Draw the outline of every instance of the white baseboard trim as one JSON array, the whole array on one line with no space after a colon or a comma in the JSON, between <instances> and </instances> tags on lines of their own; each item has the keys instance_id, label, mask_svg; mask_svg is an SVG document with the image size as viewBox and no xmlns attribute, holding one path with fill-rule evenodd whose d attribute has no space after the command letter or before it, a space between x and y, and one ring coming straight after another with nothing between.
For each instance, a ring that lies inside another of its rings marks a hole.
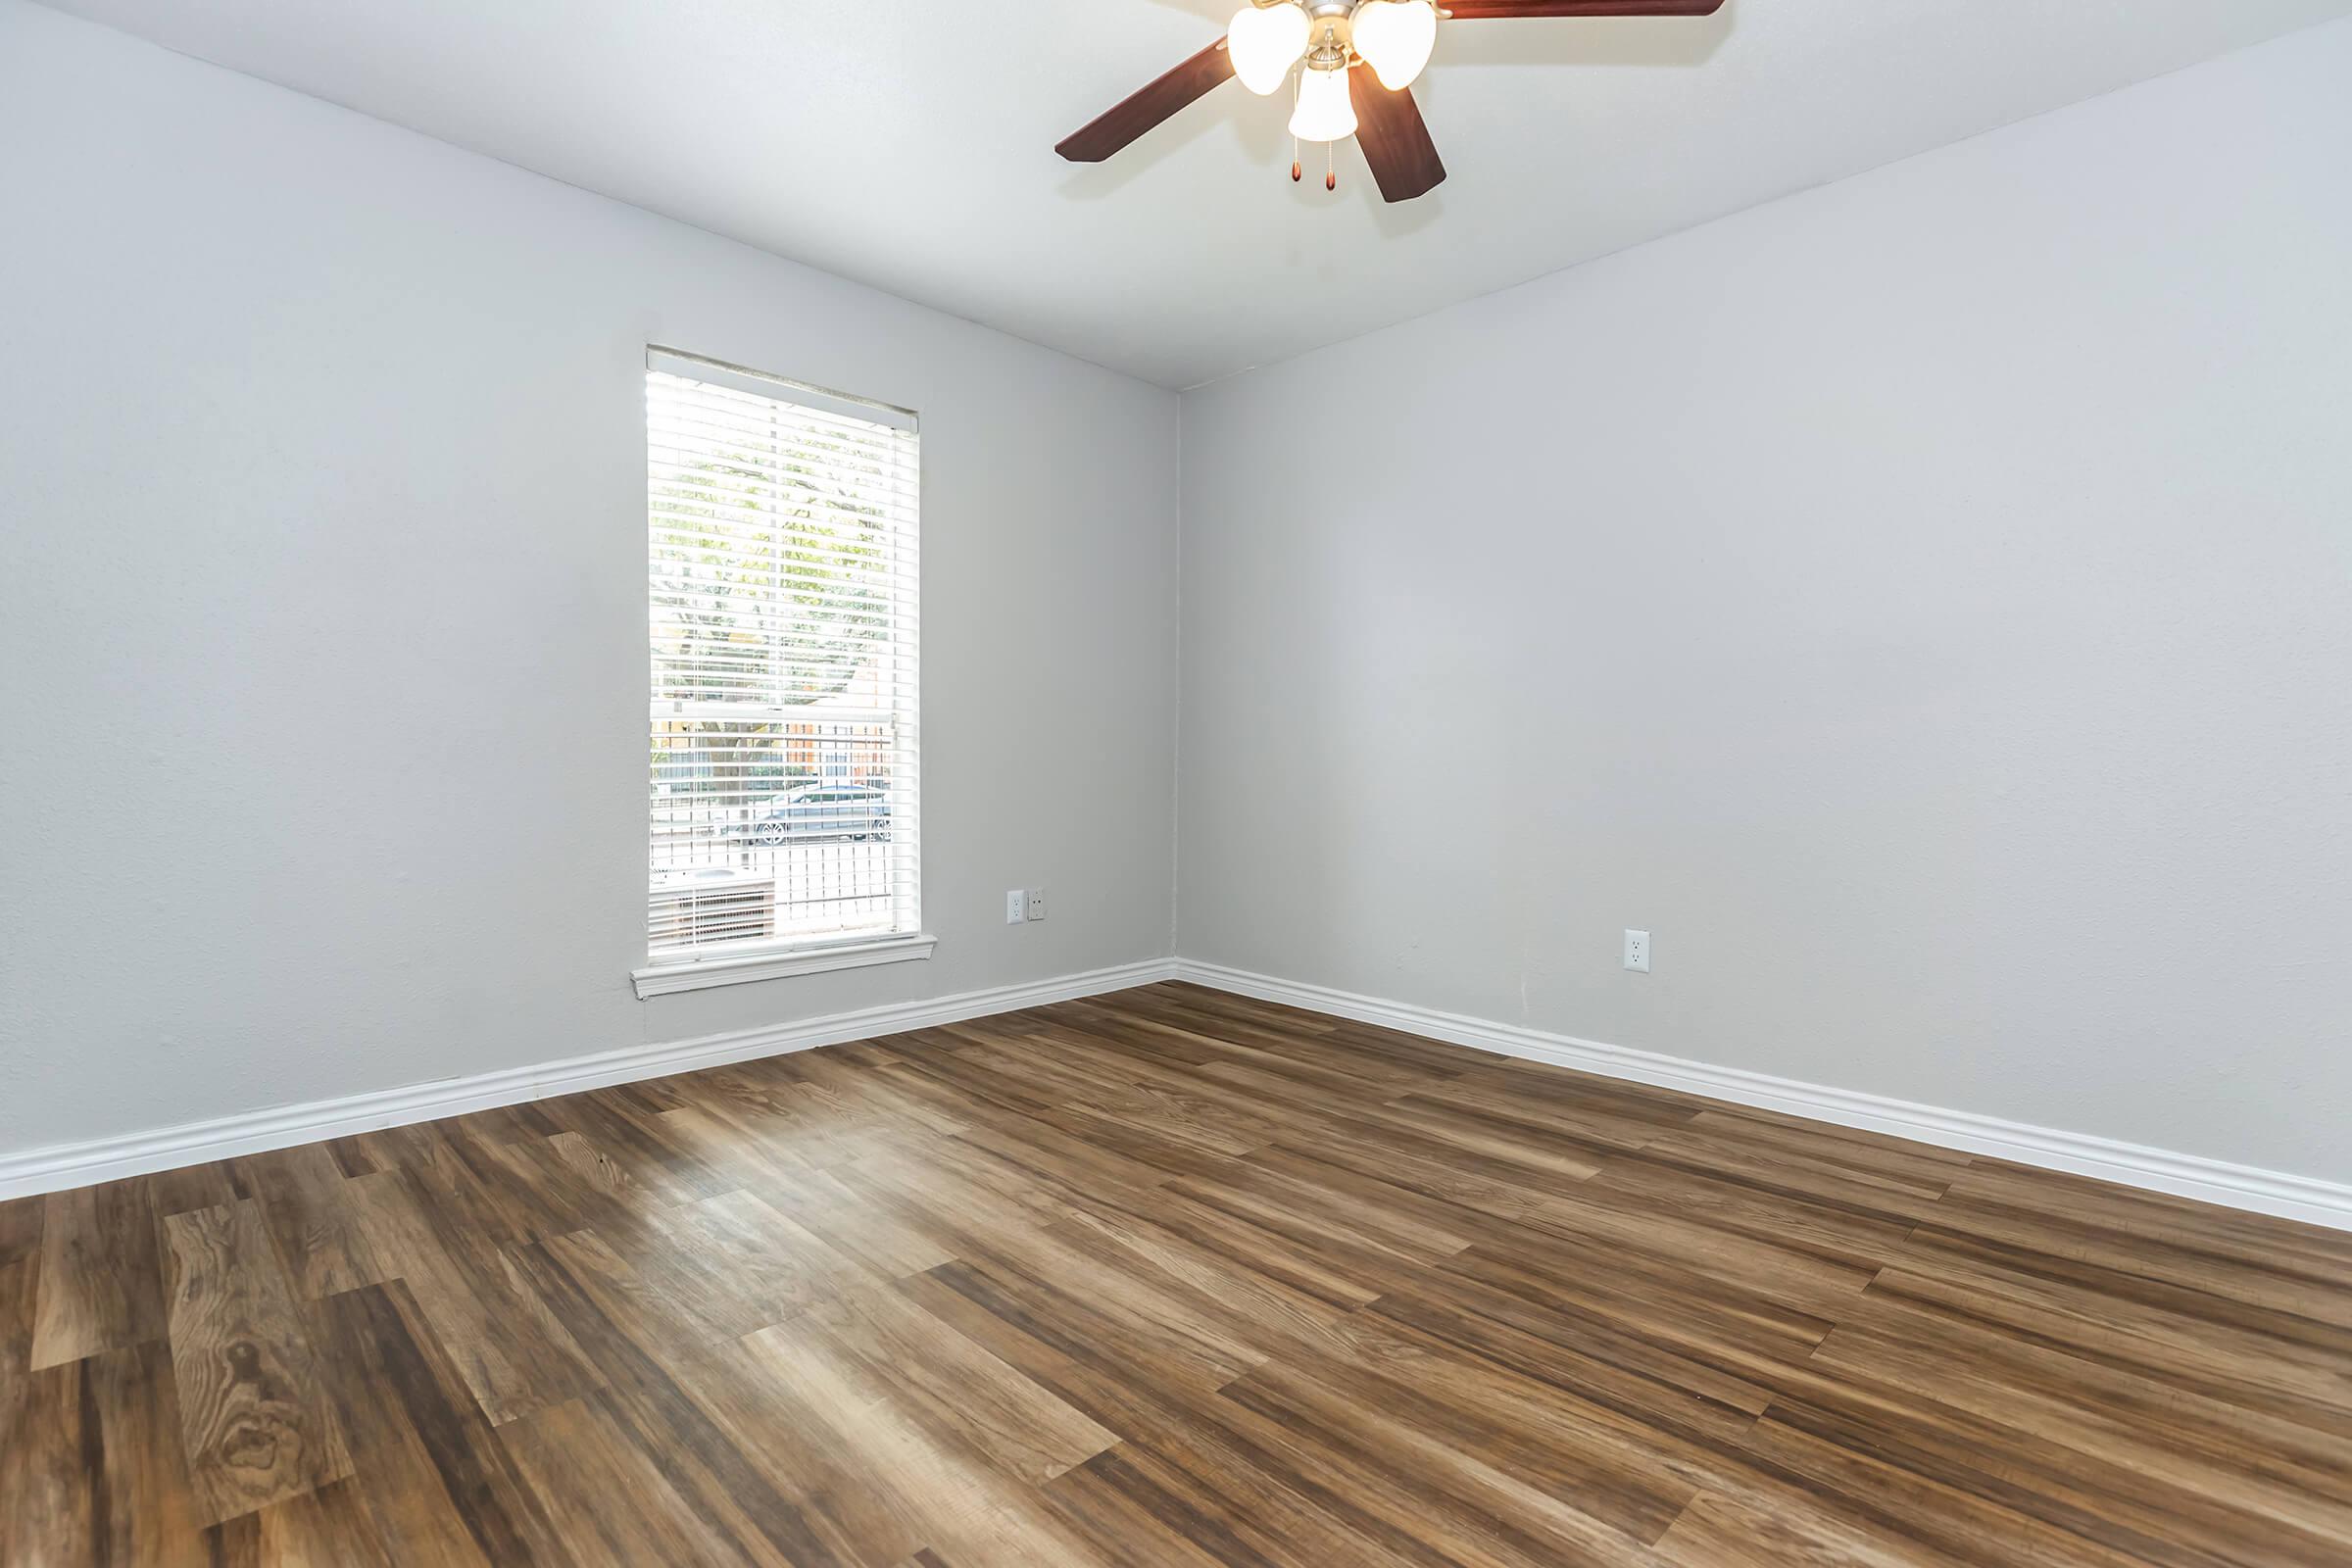
<instances>
[{"instance_id":1,"label":"white baseboard trim","mask_svg":"<svg viewBox=\"0 0 2352 1568\"><path fill-rule=\"evenodd\" d=\"M1176 971L1174 959L1159 958L1049 979L851 1011L772 1026L605 1053L230 1116L101 1140L50 1146L0 1158L0 1200L55 1191L706 1067L938 1025L1167 980Z\"/></svg>"},{"instance_id":2,"label":"white baseboard trim","mask_svg":"<svg viewBox=\"0 0 2352 1568\"><path fill-rule=\"evenodd\" d=\"M1180 957L1174 977L1204 986L1498 1054L1718 1099L2342 1230L2352 1230L2352 1186L2306 1177L1690 1060L1486 1020Z\"/></svg>"}]
</instances>

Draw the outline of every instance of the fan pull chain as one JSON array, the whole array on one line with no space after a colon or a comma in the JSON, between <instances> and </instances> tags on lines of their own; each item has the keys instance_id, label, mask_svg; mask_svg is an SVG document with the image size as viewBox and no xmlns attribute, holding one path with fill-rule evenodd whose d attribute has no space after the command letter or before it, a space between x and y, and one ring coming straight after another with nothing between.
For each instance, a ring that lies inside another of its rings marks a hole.
<instances>
[{"instance_id":1,"label":"fan pull chain","mask_svg":"<svg viewBox=\"0 0 2352 1568\"><path fill-rule=\"evenodd\" d=\"M1299 182L1303 176L1298 137L1294 132L1294 158L1291 174L1294 183ZM1302 89L1303 76L1295 79L1295 96L1294 115L1298 96Z\"/></svg>"},{"instance_id":2,"label":"fan pull chain","mask_svg":"<svg viewBox=\"0 0 2352 1568\"><path fill-rule=\"evenodd\" d=\"M1334 165L1334 143L1326 142L1327 162L1326 186L1327 191L1336 191L1336 169Z\"/></svg>"}]
</instances>

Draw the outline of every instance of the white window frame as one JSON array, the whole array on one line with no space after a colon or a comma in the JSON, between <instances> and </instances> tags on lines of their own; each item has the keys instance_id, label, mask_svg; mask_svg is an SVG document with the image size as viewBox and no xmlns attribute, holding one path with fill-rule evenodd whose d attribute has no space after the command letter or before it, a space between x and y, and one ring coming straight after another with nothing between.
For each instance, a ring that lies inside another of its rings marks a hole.
<instances>
[{"instance_id":1,"label":"white window frame","mask_svg":"<svg viewBox=\"0 0 2352 1568\"><path fill-rule=\"evenodd\" d=\"M713 952L653 951L649 931L647 963L631 972L639 999L724 985L927 958L937 939L920 928L919 678L910 673L895 677L889 776L906 808L896 816L890 863L911 866L911 878L903 888L894 880L894 922L906 928L886 934L858 931L841 936L724 944ZM658 346L648 346L648 374L658 371L914 435L919 427L914 413ZM912 670L919 644L915 573L920 529L918 493L905 566L909 578L897 586L906 603L906 625L894 633L893 654ZM701 706L655 701L654 720ZM649 912L654 899L651 820L649 815ZM653 466L653 428L647 420L649 493ZM649 813L655 807L654 780L648 776ZM798 708L775 708L777 713L815 712ZM729 711L757 712L748 704ZM916 489L920 487L918 448Z\"/></svg>"}]
</instances>

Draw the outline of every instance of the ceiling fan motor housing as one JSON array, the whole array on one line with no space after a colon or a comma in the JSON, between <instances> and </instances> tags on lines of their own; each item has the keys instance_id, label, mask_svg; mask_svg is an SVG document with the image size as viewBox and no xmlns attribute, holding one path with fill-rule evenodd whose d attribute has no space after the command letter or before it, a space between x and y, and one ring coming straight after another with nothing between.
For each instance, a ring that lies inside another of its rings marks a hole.
<instances>
[{"instance_id":1,"label":"ceiling fan motor housing","mask_svg":"<svg viewBox=\"0 0 2352 1568\"><path fill-rule=\"evenodd\" d=\"M1357 0L1306 0L1305 6L1311 24L1308 61L1321 69L1334 69L1346 66L1350 56L1352 40L1352 18ZM1261 5L1269 0L1252 0Z\"/></svg>"}]
</instances>

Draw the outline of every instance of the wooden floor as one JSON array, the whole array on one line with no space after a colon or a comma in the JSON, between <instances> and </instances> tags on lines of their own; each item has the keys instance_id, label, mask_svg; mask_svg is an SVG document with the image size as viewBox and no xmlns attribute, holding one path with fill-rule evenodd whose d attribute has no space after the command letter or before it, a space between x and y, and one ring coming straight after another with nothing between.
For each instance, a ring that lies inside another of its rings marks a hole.
<instances>
[{"instance_id":1,"label":"wooden floor","mask_svg":"<svg viewBox=\"0 0 2352 1568\"><path fill-rule=\"evenodd\" d=\"M0 1563L667 1564L2352 1564L2352 1237L1543 1067L1173 984L0 1205Z\"/></svg>"}]
</instances>

